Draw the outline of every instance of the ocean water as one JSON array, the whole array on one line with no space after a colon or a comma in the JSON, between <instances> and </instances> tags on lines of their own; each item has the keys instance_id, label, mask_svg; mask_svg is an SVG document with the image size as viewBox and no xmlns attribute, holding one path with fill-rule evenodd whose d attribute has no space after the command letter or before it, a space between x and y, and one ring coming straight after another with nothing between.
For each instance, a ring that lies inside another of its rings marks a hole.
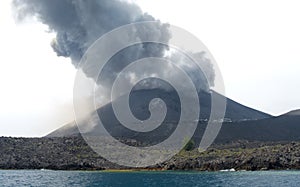
<instances>
[{"instance_id":1,"label":"ocean water","mask_svg":"<svg viewBox=\"0 0 300 187\"><path fill-rule=\"evenodd\" d=\"M114 172L92 171L61 171L39 170L0 170L0 186L92 186L126 186L130 187L139 186L213 186L289 186L300 186L300 171L256 171L252 172L248 171L234 172Z\"/></svg>"}]
</instances>

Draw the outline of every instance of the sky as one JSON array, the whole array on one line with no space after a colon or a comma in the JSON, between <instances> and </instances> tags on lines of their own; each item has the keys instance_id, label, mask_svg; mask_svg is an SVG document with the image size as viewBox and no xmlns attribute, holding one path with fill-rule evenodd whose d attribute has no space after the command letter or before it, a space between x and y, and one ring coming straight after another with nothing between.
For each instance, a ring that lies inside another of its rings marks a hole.
<instances>
[{"instance_id":1,"label":"sky","mask_svg":"<svg viewBox=\"0 0 300 187\"><path fill-rule=\"evenodd\" d=\"M198 1L187 0L183 1L165 0L130 0L136 3L146 12L163 21L180 27L192 33L202 41L213 55L220 68L223 78L227 97L246 105L273 115L279 115L294 109L300 108L300 34L300 2L289 0L253 0L249 1L231 0L224 1L220 0ZM1 88L0 97L0 136L23 136L27 137L42 136L74 119L72 102L74 77L76 70L71 63L70 59L57 56L49 44L56 34L47 32L47 27L36 20L29 19L21 23L16 23L13 18L13 13L10 6L11 0L2 0L0 4L0 48L1 52L0 84Z\"/></svg>"}]
</instances>

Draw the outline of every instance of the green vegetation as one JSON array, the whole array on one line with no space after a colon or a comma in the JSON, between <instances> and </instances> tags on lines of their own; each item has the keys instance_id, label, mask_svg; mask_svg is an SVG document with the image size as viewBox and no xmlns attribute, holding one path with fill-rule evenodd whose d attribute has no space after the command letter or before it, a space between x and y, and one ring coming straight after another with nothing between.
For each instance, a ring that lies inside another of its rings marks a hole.
<instances>
[{"instance_id":1,"label":"green vegetation","mask_svg":"<svg viewBox=\"0 0 300 187\"><path fill-rule=\"evenodd\" d=\"M183 149L186 151L190 151L194 149L195 149L195 143L191 138L185 145Z\"/></svg>"}]
</instances>

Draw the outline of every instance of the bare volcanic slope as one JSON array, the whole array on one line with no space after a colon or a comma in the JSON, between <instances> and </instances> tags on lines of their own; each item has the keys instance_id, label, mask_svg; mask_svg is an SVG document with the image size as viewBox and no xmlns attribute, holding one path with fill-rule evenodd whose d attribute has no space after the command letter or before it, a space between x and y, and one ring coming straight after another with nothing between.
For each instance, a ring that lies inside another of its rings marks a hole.
<instances>
[{"instance_id":1,"label":"bare volcanic slope","mask_svg":"<svg viewBox=\"0 0 300 187\"><path fill-rule=\"evenodd\" d=\"M300 141L300 110L295 110L280 116L262 119L258 120L242 121L230 123L224 123L220 132L216 140L218 142L226 142L238 140L261 141Z\"/></svg>"},{"instance_id":2,"label":"bare volcanic slope","mask_svg":"<svg viewBox=\"0 0 300 187\"><path fill-rule=\"evenodd\" d=\"M180 109L180 101L179 97L175 91L171 91L160 89L146 89L144 90L135 90L131 92L129 103L132 112L138 119L144 120L150 117L150 113L148 107L150 101L154 98L161 98L166 104L168 109L166 117L163 123L166 124L176 124L179 119L181 110ZM267 118L271 118L272 116L254 109L247 107L236 102L223 96L219 95L221 97L227 100L226 112L225 116L225 120L231 122L235 122L249 120L258 120ZM109 128L114 128L113 130L116 134L123 135L127 133L121 128L120 124L116 118L112 109L112 102L102 107L97 110L97 114L103 117L100 119L105 123L110 124ZM211 94L207 92L199 92L200 114L200 123L205 123L210 116L211 108ZM64 137L75 136L79 135L79 132L75 122L70 122L70 123L54 131L47 135L47 137ZM96 128L96 127L91 129L91 134ZM201 128L203 131L203 124Z\"/></svg>"}]
</instances>

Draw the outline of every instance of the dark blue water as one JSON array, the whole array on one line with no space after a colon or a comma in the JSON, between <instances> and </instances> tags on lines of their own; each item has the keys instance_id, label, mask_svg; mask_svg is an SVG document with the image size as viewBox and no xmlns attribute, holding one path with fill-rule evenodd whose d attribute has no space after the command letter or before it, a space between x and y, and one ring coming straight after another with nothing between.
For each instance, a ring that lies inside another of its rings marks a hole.
<instances>
[{"instance_id":1,"label":"dark blue water","mask_svg":"<svg viewBox=\"0 0 300 187\"><path fill-rule=\"evenodd\" d=\"M0 170L0 186L131 186L129 187L136 186L300 186L300 171L277 171L235 172L99 172L77 171L63 171L19 170Z\"/></svg>"}]
</instances>

